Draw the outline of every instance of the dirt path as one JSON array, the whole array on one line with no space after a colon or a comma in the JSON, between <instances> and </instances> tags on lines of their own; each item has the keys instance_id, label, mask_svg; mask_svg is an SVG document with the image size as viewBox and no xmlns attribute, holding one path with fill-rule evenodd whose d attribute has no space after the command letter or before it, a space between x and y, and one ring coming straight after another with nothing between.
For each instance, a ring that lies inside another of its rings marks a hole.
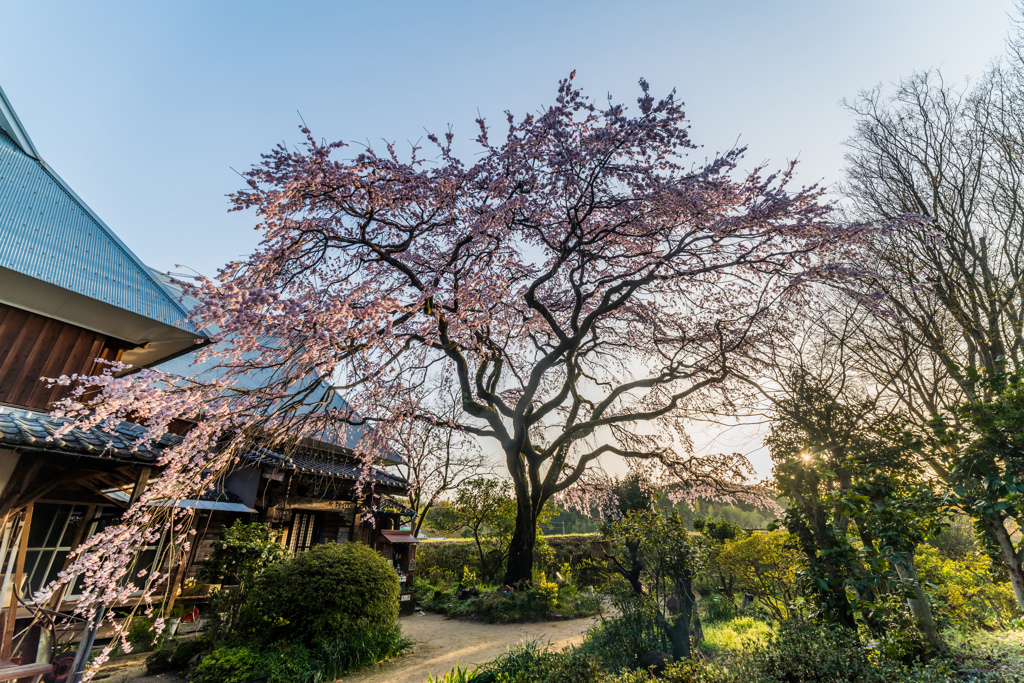
<instances>
[{"instance_id":1,"label":"dirt path","mask_svg":"<svg viewBox=\"0 0 1024 683\"><path fill-rule=\"evenodd\" d=\"M428 673L436 677L452 669L458 661L463 666L484 663L504 653L508 647L525 640L539 640L556 649L581 642L583 633L596 622L596 617L554 622L502 625L496 625L446 619L442 616L431 614L423 616L416 614L399 620L404 633L416 642L412 652L382 664L377 668L354 673L341 679L345 683L426 683Z\"/></svg>"},{"instance_id":2,"label":"dirt path","mask_svg":"<svg viewBox=\"0 0 1024 683\"><path fill-rule=\"evenodd\" d=\"M583 634L596 621L596 617L554 622L496 625L448 619L436 614L414 615L399 619L404 632L416 645L406 654L375 667L357 672L339 679L345 683L426 683L428 674L437 677L453 669L457 662L464 666L484 663L504 653L508 647L523 641L538 640L556 649L581 642ZM145 654L141 653L115 659L103 667L97 678L105 683L183 683L184 679L172 673L149 677L144 674Z\"/></svg>"}]
</instances>

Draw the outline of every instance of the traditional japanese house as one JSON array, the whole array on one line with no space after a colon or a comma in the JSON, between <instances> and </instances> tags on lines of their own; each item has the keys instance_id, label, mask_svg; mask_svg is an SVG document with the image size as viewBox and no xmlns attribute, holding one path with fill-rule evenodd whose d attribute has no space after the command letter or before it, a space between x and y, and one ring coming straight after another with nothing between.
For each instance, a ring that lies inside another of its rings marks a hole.
<instances>
[{"instance_id":1,"label":"traditional japanese house","mask_svg":"<svg viewBox=\"0 0 1024 683\"><path fill-rule=\"evenodd\" d=\"M132 448L141 428L123 423L116 435L73 430L58 439L50 439L63 422L47 414L54 401L66 395L67 387L46 385L39 378L98 374L99 359L125 362L135 367L189 367L188 354L208 339L191 325L177 293L160 274L152 272L43 160L0 89L0 582L0 681L5 680L3 663L11 659L14 632L33 614L31 596L65 568L72 548L117 519L157 474L159 451L179 437L169 434L149 451ZM411 512L389 497L406 492L406 481L378 467L371 472L378 497L372 522L357 512L368 501L355 499L352 483L360 476L348 445L307 439L286 454L255 446L221 485L194 500L167 503L192 508L201 539L177 565L170 581L180 583L193 576L223 526L237 519L268 522L281 531L281 541L296 553L314 544L335 541L375 542L382 532L396 530ZM143 549L138 567L155 569L169 557L161 541ZM30 638L19 645L22 662L31 662L46 649ZM47 606L60 609L76 598L75 582Z\"/></svg>"}]
</instances>

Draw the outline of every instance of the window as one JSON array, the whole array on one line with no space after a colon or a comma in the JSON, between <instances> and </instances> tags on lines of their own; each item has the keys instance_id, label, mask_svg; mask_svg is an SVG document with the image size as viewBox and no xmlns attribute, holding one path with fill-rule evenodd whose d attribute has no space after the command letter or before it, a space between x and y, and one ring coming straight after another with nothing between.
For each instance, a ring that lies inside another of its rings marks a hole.
<instances>
[{"instance_id":1,"label":"window","mask_svg":"<svg viewBox=\"0 0 1024 683\"><path fill-rule=\"evenodd\" d=\"M55 579L64 566L79 528L85 521L86 506L82 505L40 503L35 505L30 527L26 555L24 592L26 596L35 594Z\"/></svg>"},{"instance_id":2,"label":"window","mask_svg":"<svg viewBox=\"0 0 1024 683\"><path fill-rule=\"evenodd\" d=\"M96 507L91 518L85 518L89 507L83 504L35 503L28 533L23 590L24 597L28 598L57 578L65 563L82 526L86 525L82 539L86 539L119 521L122 510L115 507ZM137 576L139 570L145 568L148 574L155 570L158 559L162 557L165 539L161 538L159 542L141 549L131 576L132 582L141 589L147 578ZM72 580L64 598L69 599L76 597L80 587L77 577ZM0 561L0 574L6 570L6 561Z\"/></svg>"},{"instance_id":3,"label":"window","mask_svg":"<svg viewBox=\"0 0 1024 683\"><path fill-rule=\"evenodd\" d=\"M309 549L320 542L321 525L317 513L307 512L295 512L293 518L289 540L289 548L292 553L304 551Z\"/></svg>"}]
</instances>

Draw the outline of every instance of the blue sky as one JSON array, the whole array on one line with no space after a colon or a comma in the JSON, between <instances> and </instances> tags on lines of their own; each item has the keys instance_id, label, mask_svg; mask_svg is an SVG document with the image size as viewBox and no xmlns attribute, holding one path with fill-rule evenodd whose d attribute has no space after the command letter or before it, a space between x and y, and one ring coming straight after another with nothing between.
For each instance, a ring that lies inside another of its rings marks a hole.
<instances>
[{"instance_id":1,"label":"blue sky","mask_svg":"<svg viewBox=\"0 0 1024 683\"><path fill-rule=\"evenodd\" d=\"M642 75L659 95L676 87L691 119L698 160L740 142L749 146L748 165L800 158L800 182L834 184L842 177L843 147L853 122L838 101L923 68L940 67L953 83L981 73L992 58L1003 54L1013 0L877 0L611 2L298 2L0 2L0 82L42 155L145 262L166 271L182 264L207 274L256 246L252 215L228 214L225 196L243 185L233 169L245 170L277 141L299 142L299 111L317 136L329 139L413 141L453 123L456 134L471 140L477 111L497 123L506 109L523 114L551 101L558 80L576 68L579 82L592 96L633 102ZM695 441L720 450L750 450L762 476L771 470L755 429L730 430L716 438L695 425Z\"/></svg>"},{"instance_id":2,"label":"blue sky","mask_svg":"<svg viewBox=\"0 0 1024 683\"><path fill-rule=\"evenodd\" d=\"M694 140L705 145L698 158L741 142L750 146L747 162L802 160L801 181L833 183L841 178L843 141L852 123L838 100L923 67L940 66L953 81L981 72L992 57L1002 54L1013 0L889 0L778 2L399 2L15 2L0 0L0 16L6 28L0 44L0 82L42 155L144 261L164 270L181 263L205 273L255 247L252 216L226 213L225 195L242 185L232 168L245 169L277 141L298 142L299 111L319 138L412 141L453 123L456 133L470 139L477 110L496 123L506 108L521 113L550 102L558 79L577 69L579 81L592 95L634 101L638 77L647 77L657 94L676 87L692 120Z\"/></svg>"}]
</instances>

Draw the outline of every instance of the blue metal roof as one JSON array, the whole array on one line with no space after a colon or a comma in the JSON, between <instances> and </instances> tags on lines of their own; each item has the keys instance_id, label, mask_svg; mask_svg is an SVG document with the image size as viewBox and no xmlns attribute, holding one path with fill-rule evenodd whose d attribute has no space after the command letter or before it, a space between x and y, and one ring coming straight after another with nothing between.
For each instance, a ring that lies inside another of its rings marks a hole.
<instances>
[{"instance_id":1,"label":"blue metal roof","mask_svg":"<svg viewBox=\"0 0 1024 683\"><path fill-rule=\"evenodd\" d=\"M188 315L167 289L155 280L147 268L90 209L47 165L28 154L0 128L0 266L178 328L195 331L193 326L184 320Z\"/></svg>"}]
</instances>

